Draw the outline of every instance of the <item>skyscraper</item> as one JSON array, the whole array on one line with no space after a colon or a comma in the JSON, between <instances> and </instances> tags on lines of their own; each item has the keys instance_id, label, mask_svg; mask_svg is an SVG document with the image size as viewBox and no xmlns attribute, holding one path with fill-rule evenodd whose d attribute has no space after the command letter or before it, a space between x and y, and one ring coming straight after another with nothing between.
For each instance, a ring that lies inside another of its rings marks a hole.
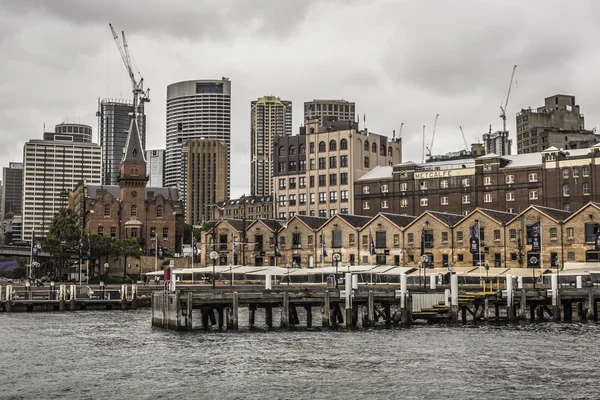
<instances>
[{"instance_id":1,"label":"skyscraper","mask_svg":"<svg viewBox=\"0 0 600 400\"><path fill-rule=\"evenodd\" d=\"M10 162L8 167L3 167L2 186L1 215L0 219L4 218L6 213L11 212L15 215L22 215L23 178L23 163L15 162Z\"/></svg>"},{"instance_id":2,"label":"skyscraper","mask_svg":"<svg viewBox=\"0 0 600 400\"><path fill-rule=\"evenodd\" d=\"M312 101L304 103L304 120L318 118L320 119L320 125L326 126L335 121L345 120L356 121L355 112L355 103L344 100L316 99Z\"/></svg>"},{"instance_id":3,"label":"skyscraper","mask_svg":"<svg viewBox=\"0 0 600 400\"><path fill-rule=\"evenodd\" d=\"M266 96L251 102L251 195L256 196L269 196L273 194L273 139L275 136L292 135L292 103L273 96Z\"/></svg>"},{"instance_id":4,"label":"skyscraper","mask_svg":"<svg viewBox=\"0 0 600 400\"><path fill-rule=\"evenodd\" d=\"M92 130L90 126L78 124L63 123L55 126L55 132L45 132L43 140L31 140L25 143L24 147L23 190L23 240L30 240L34 229L37 235L42 236L46 234L56 213L61 209L67 207L69 193L80 182L86 182L90 184L101 184L101 157L102 151L99 145L91 142Z\"/></svg>"},{"instance_id":5,"label":"skyscraper","mask_svg":"<svg viewBox=\"0 0 600 400\"><path fill-rule=\"evenodd\" d=\"M216 139L225 143L227 151L227 162L224 180L226 191L226 197L229 198L230 190L230 146L231 124L231 83L227 77L220 80L194 80L175 83L168 86L167 91L165 173L165 186L182 188L184 184L183 180L182 147L189 139Z\"/></svg>"},{"instance_id":6,"label":"skyscraper","mask_svg":"<svg viewBox=\"0 0 600 400\"><path fill-rule=\"evenodd\" d=\"M99 142L102 149L102 184L107 185L116 185L119 172L119 167L123 154L133 113L133 102L126 100L105 99L99 102L97 115L99 118L98 124L99 136ZM146 137L146 118L144 112L143 101L137 108L137 119L141 142L143 149L145 149Z\"/></svg>"},{"instance_id":7,"label":"skyscraper","mask_svg":"<svg viewBox=\"0 0 600 400\"><path fill-rule=\"evenodd\" d=\"M153 150L147 150L146 153L147 167L147 171L149 178L148 186L153 187L164 187L164 174L165 160L164 156L165 150L163 149L157 149Z\"/></svg>"}]
</instances>

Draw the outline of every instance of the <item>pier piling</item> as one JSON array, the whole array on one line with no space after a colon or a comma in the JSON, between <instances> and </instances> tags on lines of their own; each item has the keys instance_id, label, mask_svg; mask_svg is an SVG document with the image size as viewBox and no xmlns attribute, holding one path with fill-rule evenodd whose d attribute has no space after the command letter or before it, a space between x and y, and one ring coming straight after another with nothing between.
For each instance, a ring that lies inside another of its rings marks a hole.
<instances>
[{"instance_id":1,"label":"pier piling","mask_svg":"<svg viewBox=\"0 0 600 400\"><path fill-rule=\"evenodd\" d=\"M289 291L288 293L287 291L283 293L283 298L281 310L281 314L280 325L282 328L286 328L290 326L289 321Z\"/></svg>"},{"instance_id":2,"label":"pier piling","mask_svg":"<svg viewBox=\"0 0 600 400\"><path fill-rule=\"evenodd\" d=\"M451 277L451 319L453 323L458 323L458 278L456 274L452 274Z\"/></svg>"},{"instance_id":3,"label":"pier piling","mask_svg":"<svg viewBox=\"0 0 600 400\"><path fill-rule=\"evenodd\" d=\"M329 327L330 325L331 314L330 297L330 292L325 290L324 299L322 317L322 327Z\"/></svg>"}]
</instances>

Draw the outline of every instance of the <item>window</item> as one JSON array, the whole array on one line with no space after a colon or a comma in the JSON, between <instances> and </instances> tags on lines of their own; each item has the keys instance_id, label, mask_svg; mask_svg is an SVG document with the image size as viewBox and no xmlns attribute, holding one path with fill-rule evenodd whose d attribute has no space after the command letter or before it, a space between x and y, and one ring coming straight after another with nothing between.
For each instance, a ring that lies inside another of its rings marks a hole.
<instances>
[{"instance_id":1,"label":"window","mask_svg":"<svg viewBox=\"0 0 600 400\"><path fill-rule=\"evenodd\" d=\"M347 139L343 138L345 139L341 139L340 144L340 150L347 150L348 148L348 144Z\"/></svg>"},{"instance_id":2,"label":"window","mask_svg":"<svg viewBox=\"0 0 600 400\"><path fill-rule=\"evenodd\" d=\"M370 157L366 156L364 158L364 166L365 168L369 168L369 158Z\"/></svg>"},{"instance_id":3,"label":"window","mask_svg":"<svg viewBox=\"0 0 600 400\"><path fill-rule=\"evenodd\" d=\"M385 231L381 232L376 232L375 235L375 247L378 248L386 248L387 246L386 233Z\"/></svg>"},{"instance_id":4,"label":"window","mask_svg":"<svg viewBox=\"0 0 600 400\"><path fill-rule=\"evenodd\" d=\"M583 195L590 195L590 183L586 182L584 182L583 185Z\"/></svg>"},{"instance_id":5,"label":"window","mask_svg":"<svg viewBox=\"0 0 600 400\"><path fill-rule=\"evenodd\" d=\"M585 242L595 242L596 236L598 233L598 229L599 225L595 223L586 223L585 226Z\"/></svg>"},{"instance_id":6,"label":"window","mask_svg":"<svg viewBox=\"0 0 600 400\"><path fill-rule=\"evenodd\" d=\"M562 171L562 174L564 179L568 179L569 177L569 170L566 168L565 167Z\"/></svg>"},{"instance_id":7,"label":"window","mask_svg":"<svg viewBox=\"0 0 600 400\"><path fill-rule=\"evenodd\" d=\"M319 144L318 151L321 152L325 152L326 150L326 143L323 141L322 140Z\"/></svg>"},{"instance_id":8,"label":"window","mask_svg":"<svg viewBox=\"0 0 600 400\"><path fill-rule=\"evenodd\" d=\"M440 198L441 205L447 205L449 204L448 197L446 196L444 196Z\"/></svg>"},{"instance_id":9,"label":"window","mask_svg":"<svg viewBox=\"0 0 600 400\"><path fill-rule=\"evenodd\" d=\"M284 195L280 195L279 198L279 206L285 206L286 200L286 196Z\"/></svg>"},{"instance_id":10,"label":"window","mask_svg":"<svg viewBox=\"0 0 600 400\"><path fill-rule=\"evenodd\" d=\"M315 204L316 198L316 194L314 193L310 193L310 204Z\"/></svg>"},{"instance_id":11,"label":"window","mask_svg":"<svg viewBox=\"0 0 600 400\"><path fill-rule=\"evenodd\" d=\"M166 239L168 239L169 235L169 229L166 227L164 227L163 230L163 240Z\"/></svg>"},{"instance_id":12,"label":"window","mask_svg":"<svg viewBox=\"0 0 600 400\"><path fill-rule=\"evenodd\" d=\"M470 195L466 194L468 195L463 195L462 198L462 204L470 204Z\"/></svg>"},{"instance_id":13,"label":"window","mask_svg":"<svg viewBox=\"0 0 600 400\"><path fill-rule=\"evenodd\" d=\"M337 157L335 156L330 156L329 159L329 168L337 168Z\"/></svg>"},{"instance_id":14,"label":"window","mask_svg":"<svg viewBox=\"0 0 600 400\"><path fill-rule=\"evenodd\" d=\"M516 240L516 238L517 234L516 229L510 229L509 232L509 236L510 240Z\"/></svg>"},{"instance_id":15,"label":"window","mask_svg":"<svg viewBox=\"0 0 600 400\"><path fill-rule=\"evenodd\" d=\"M529 182L537 182L538 180L538 174L536 173L529 173L528 178Z\"/></svg>"},{"instance_id":16,"label":"window","mask_svg":"<svg viewBox=\"0 0 600 400\"><path fill-rule=\"evenodd\" d=\"M309 150L310 154L314 154L315 152L315 144L314 142L310 142L309 145Z\"/></svg>"},{"instance_id":17,"label":"window","mask_svg":"<svg viewBox=\"0 0 600 400\"><path fill-rule=\"evenodd\" d=\"M393 155L393 150L391 146L389 146L388 149L388 157L392 157Z\"/></svg>"},{"instance_id":18,"label":"window","mask_svg":"<svg viewBox=\"0 0 600 400\"><path fill-rule=\"evenodd\" d=\"M337 174L330 174L329 177L329 185L332 186L337 185Z\"/></svg>"},{"instance_id":19,"label":"window","mask_svg":"<svg viewBox=\"0 0 600 400\"><path fill-rule=\"evenodd\" d=\"M363 210L367 210L370 209L370 206L368 201L364 201L363 204Z\"/></svg>"},{"instance_id":20,"label":"window","mask_svg":"<svg viewBox=\"0 0 600 400\"><path fill-rule=\"evenodd\" d=\"M464 236L463 231L457 231L457 242L463 242Z\"/></svg>"},{"instance_id":21,"label":"window","mask_svg":"<svg viewBox=\"0 0 600 400\"><path fill-rule=\"evenodd\" d=\"M552 239L556 240L557 238L557 228L550 228L550 237L551 241Z\"/></svg>"},{"instance_id":22,"label":"window","mask_svg":"<svg viewBox=\"0 0 600 400\"><path fill-rule=\"evenodd\" d=\"M330 194L330 202L337 202L337 191L331 191Z\"/></svg>"},{"instance_id":23,"label":"window","mask_svg":"<svg viewBox=\"0 0 600 400\"><path fill-rule=\"evenodd\" d=\"M130 209L130 214L133 218L133 216L137 216L137 209L136 205L132 205Z\"/></svg>"},{"instance_id":24,"label":"window","mask_svg":"<svg viewBox=\"0 0 600 400\"><path fill-rule=\"evenodd\" d=\"M373 153L376 153L377 151L377 145L374 141L371 146L371 149Z\"/></svg>"},{"instance_id":25,"label":"window","mask_svg":"<svg viewBox=\"0 0 600 400\"><path fill-rule=\"evenodd\" d=\"M440 188L442 188L443 189L448 188L448 180L441 180L440 183Z\"/></svg>"},{"instance_id":26,"label":"window","mask_svg":"<svg viewBox=\"0 0 600 400\"><path fill-rule=\"evenodd\" d=\"M306 177L299 177L299 188L305 188L306 186Z\"/></svg>"},{"instance_id":27,"label":"window","mask_svg":"<svg viewBox=\"0 0 600 400\"><path fill-rule=\"evenodd\" d=\"M297 161L293 160L294 161L289 161L289 171L296 171L297 169Z\"/></svg>"},{"instance_id":28,"label":"window","mask_svg":"<svg viewBox=\"0 0 600 400\"><path fill-rule=\"evenodd\" d=\"M289 178L289 185L290 189L295 189L296 187L296 178Z\"/></svg>"},{"instance_id":29,"label":"window","mask_svg":"<svg viewBox=\"0 0 600 400\"><path fill-rule=\"evenodd\" d=\"M337 149L337 142L335 140L331 140L329 143L329 151L336 151Z\"/></svg>"},{"instance_id":30,"label":"window","mask_svg":"<svg viewBox=\"0 0 600 400\"><path fill-rule=\"evenodd\" d=\"M318 160L318 168L321 169L325 169L326 167L326 158L324 157L320 157Z\"/></svg>"},{"instance_id":31,"label":"window","mask_svg":"<svg viewBox=\"0 0 600 400\"><path fill-rule=\"evenodd\" d=\"M313 245L314 237L313 235L309 235L308 237L307 244L310 245L308 246Z\"/></svg>"},{"instance_id":32,"label":"window","mask_svg":"<svg viewBox=\"0 0 600 400\"><path fill-rule=\"evenodd\" d=\"M463 178L461 183L462 183L463 188L464 187L469 187L470 185L470 179L468 178Z\"/></svg>"},{"instance_id":33,"label":"window","mask_svg":"<svg viewBox=\"0 0 600 400\"><path fill-rule=\"evenodd\" d=\"M427 181L420 181L419 183L420 185L420 189L423 190L427 190L428 188L428 186Z\"/></svg>"},{"instance_id":34,"label":"window","mask_svg":"<svg viewBox=\"0 0 600 400\"><path fill-rule=\"evenodd\" d=\"M310 164L309 163L310 167L310 170L314 170L316 168L315 159L311 158L309 162Z\"/></svg>"},{"instance_id":35,"label":"window","mask_svg":"<svg viewBox=\"0 0 600 400\"><path fill-rule=\"evenodd\" d=\"M355 234L351 233L349 235L349 243L352 247L355 243Z\"/></svg>"},{"instance_id":36,"label":"window","mask_svg":"<svg viewBox=\"0 0 600 400\"><path fill-rule=\"evenodd\" d=\"M323 217L321 218L327 217L327 211L325 210L319 210L319 217Z\"/></svg>"},{"instance_id":37,"label":"window","mask_svg":"<svg viewBox=\"0 0 600 400\"><path fill-rule=\"evenodd\" d=\"M393 241L394 247L398 247L400 245L400 241L399 239L400 235L398 234L394 234L393 237Z\"/></svg>"},{"instance_id":38,"label":"window","mask_svg":"<svg viewBox=\"0 0 600 400\"><path fill-rule=\"evenodd\" d=\"M506 192L506 201L513 201L515 200L515 196L514 192Z\"/></svg>"},{"instance_id":39,"label":"window","mask_svg":"<svg viewBox=\"0 0 600 400\"><path fill-rule=\"evenodd\" d=\"M498 229L497 229L493 231L494 237L494 241L500 241L501 239L501 231Z\"/></svg>"},{"instance_id":40,"label":"window","mask_svg":"<svg viewBox=\"0 0 600 400\"><path fill-rule=\"evenodd\" d=\"M574 228L570 227L566 229L567 237L571 239L575 238L574 237Z\"/></svg>"},{"instance_id":41,"label":"window","mask_svg":"<svg viewBox=\"0 0 600 400\"><path fill-rule=\"evenodd\" d=\"M347 202L348 200L348 190L341 190L340 193L340 201L343 202Z\"/></svg>"},{"instance_id":42,"label":"window","mask_svg":"<svg viewBox=\"0 0 600 400\"><path fill-rule=\"evenodd\" d=\"M364 151L367 152L369 151L369 143L370 142L366 141L364 143Z\"/></svg>"},{"instance_id":43,"label":"window","mask_svg":"<svg viewBox=\"0 0 600 400\"><path fill-rule=\"evenodd\" d=\"M568 261L575 261L575 253L573 252L568 252L567 257Z\"/></svg>"},{"instance_id":44,"label":"window","mask_svg":"<svg viewBox=\"0 0 600 400\"><path fill-rule=\"evenodd\" d=\"M111 237L114 238L116 237L116 231L117 233L116 227L112 226L114 227L111 227L110 232Z\"/></svg>"},{"instance_id":45,"label":"window","mask_svg":"<svg viewBox=\"0 0 600 400\"><path fill-rule=\"evenodd\" d=\"M515 180L514 182L514 175L506 175L506 184L514 184Z\"/></svg>"},{"instance_id":46,"label":"window","mask_svg":"<svg viewBox=\"0 0 600 400\"><path fill-rule=\"evenodd\" d=\"M306 154L305 144L300 144L299 147L299 154L302 155Z\"/></svg>"},{"instance_id":47,"label":"window","mask_svg":"<svg viewBox=\"0 0 600 400\"><path fill-rule=\"evenodd\" d=\"M309 183L311 188L315 187L315 176L310 176L309 179Z\"/></svg>"},{"instance_id":48,"label":"window","mask_svg":"<svg viewBox=\"0 0 600 400\"><path fill-rule=\"evenodd\" d=\"M565 197L570 195L570 189L569 184L563 184L563 189L562 187L563 195Z\"/></svg>"},{"instance_id":49,"label":"window","mask_svg":"<svg viewBox=\"0 0 600 400\"><path fill-rule=\"evenodd\" d=\"M487 176L485 177L484 178L484 185L488 186L492 184L492 178L488 176Z\"/></svg>"},{"instance_id":50,"label":"window","mask_svg":"<svg viewBox=\"0 0 600 400\"><path fill-rule=\"evenodd\" d=\"M130 232L131 236L129 237L133 238L137 238L138 234L138 229L136 228L132 228Z\"/></svg>"},{"instance_id":51,"label":"window","mask_svg":"<svg viewBox=\"0 0 600 400\"><path fill-rule=\"evenodd\" d=\"M340 168L347 167L348 165L348 156L346 155L341 155L340 158Z\"/></svg>"},{"instance_id":52,"label":"window","mask_svg":"<svg viewBox=\"0 0 600 400\"><path fill-rule=\"evenodd\" d=\"M408 187L408 184L406 183L401 183L400 188L401 191L407 191Z\"/></svg>"},{"instance_id":53,"label":"window","mask_svg":"<svg viewBox=\"0 0 600 400\"><path fill-rule=\"evenodd\" d=\"M326 175L319 175L319 186L322 187L326 186Z\"/></svg>"},{"instance_id":54,"label":"window","mask_svg":"<svg viewBox=\"0 0 600 400\"><path fill-rule=\"evenodd\" d=\"M280 178L279 181L279 189L286 189L286 179L284 178Z\"/></svg>"},{"instance_id":55,"label":"window","mask_svg":"<svg viewBox=\"0 0 600 400\"><path fill-rule=\"evenodd\" d=\"M341 214L348 214L348 208L341 208L340 211Z\"/></svg>"},{"instance_id":56,"label":"window","mask_svg":"<svg viewBox=\"0 0 600 400\"><path fill-rule=\"evenodd\" d=\"M536 190L530 190L529 193L529 199L532 200L537 200L538 198L538 191Z\"/></svg>"},{"instance_id":57,"label":"window","mask_svg":"<svg viewBox=\"0 0 600 400\"><path fill-rule=\"evenodd\" d=\"M428 206L428 198L421 198L420 201L420 205L421 207L425 207Z\"/></svg>"},{"instance_id":58,"label":"window","mask_svg":"<svg viewBox=\"0 0 600 400\"><path fill-rule=\"evenodd\" d=\"M110 206L109 204L105 204L104 207L104 216L109 216L111 215L111 211Z\"/></svg>"},{"instance_id":59,"label":"window","mask_svg":"<svg viewBox=\"0 0 600 400\"><path fill-rule=\"evenodd\" d=\"M342 172L344 173L340 173L340 185L347 185L348 183L348 173L346 172Z\"/></svg>"},{"instance_id":60,"label":"window","mask_svg":"<svg viewBox=\"0 0 600 400\"><path fill-rule=\"evenodd\" d=\"M408 206L408 200L406 199L401 199L400 202L400 207L403 208L407 208Z\"/></svg>"},{"instance_id":61,"label":"window","mask_svg":"<svg viewBox=\"0 0 600 400\"><path fill-rule=\"evenodd\" d=\"M299 204L301 205L305 205L306 203L306 193L302 193L300 194L299 195Z\"/></svg>"},{"instance_id":62,"label":"window","mask_svg":"<svg viewBox=\"0 0 600 400\"><path fill-rule=\"evenodd\" d=\"M296 147L294 145L290 145L289 148L289 155L295 155L296 153Z\"/></svg>"},{"instance_id":63,"label":"window","mask_svg":"<svg viewBox=\"0 0 600 400\"><path fill-rule=\"evenodd\" d=\"M158 207L157 205L156 211L156 215L158 218L163 217L163 206L159 205Z\"/></svg>"},{"instance_id":64,"label":"window","mask_svg":"<svg viewBox=\"0 0 600 400\"><path fill-rule=\"evenodd\" d=\"M370 187L368 186L363 186L363 194L369 194L370 192Z\"/></svg>"},{"instance_id":65,"label":"window","mask_svg":"<svg viewBox=\"0 0 600 400\"><path fill-rule=\"evenodd\" d=\"M574 167L573 166L572 171L573 178L578 178L579 176L579 168Z\"/></svg>"},{"instance_id":66,"label":"window","mask_svg":"<svg viewBox=\"0 0 600 400\"><path fill-rule=\"evenodd\" d=\"M463 262L464 260L464 255L462 254L458 254L457 257L458 262Z\"/></svg>"},{"instance_id":67,"label":"window","mask_svg":"<svg viewBox=\"0 0 600 400\"><path fill-rule=\"evenodd\" d=\"M433 230L424 230L423 232L424 246L426 248L433 248L434 246L434 241Z\"/></svg>"},{"instance_id":68,"label":"window","mask_svg":"<svg viewBox=\"0 0 600 400\"><path fill-rule=\"evenodd\" d=\"M589 177L590 170L588 166L584 166L583 168L582 166L582 176L585 177Z\"/></svg>"},{"instance_id":69,"label":"window","mask_svg":"<svg viewBox=\"0 0 600 400\"><path fill-rule=\"evenodd\" d=\"M296 204L296 195L294 194L290 194L289 197L289 205L291 206L295 206Z\"/></svg>"},{"instance_id":70,"label":"window","mask_svg":"<svg viewBox=\"0 0 600 400\"><path fill-rule=\"evenodd\" d=\"M341 248L342 246L342 232L340 231L333 231L332 234L332 248Z\"/></svg>"},{"instance_id":71,"label":"window","mask_svg":"<svg viewBox=\"0 0 600 400\"><path fill-rule=\"evenodd\" d=\"M484 202L487 203L491 203L492 201L492 194L488 193L484 194Z\"/></svg>"},{"instance_id":72,"label":"window","mask_svg":"<svg viewBox=\"0 0 600 400\"><path fill-rule=\"evenodd\" d=\"M284 146L280 146L279 149L279 156L281 157L285 157L286 153L285 152L285 148Z\"/></svg>"},{"instance_id":73,"label":"window","mask_svg":"<svg viewBox=\"0 0 600 400\"><path fill-rule=\"evenodd\" d=\"M507 208L507 212L513 214L515 213L515 209L513 208Z\"/></svg>"},{"instance_id":74,"label":"window","mask_svg":"<svg viewBox=\"0 0 600 400\"><path fill-rule=\"evenodd\" d=\"M388 193L388 186L387 184L383 184L382 186L381 184L381 193Z\"/></svg>"},{"instance_id":75,"label":"window","mask_svg":"<svg viewBox=\"0 0 600 400\"><path fill-rule=\"evenodd\" d=\"M281 174L282 173L286 172L286 163L284 162L279 162L278 165L278 170Z\"/></svg>"},{"instance_id":76,"label":"window","mask_svg":"<svg viewBox=\"0 0 600 400\"><path fill-rule=\"evenodd\" d=\"M103 236L104 231L104 227L102 226L98 226L97 233L99 236Z\"/></svg>"},{"instance_id":77,"label":"window","mask_svg":"<svg viewBox=\"0 0 600 400\"><path fill-rule=\"evenodd\" d=\"M381 203L381 207L382 209L386 209L388 208L388 204L389 204L388 200L382 200Z\"/></svg>"},{"instance_id":78,"label":"window","mask_svg":"<svg viewBox=\"0 0 600 400\"><path fill-rule=\"evenodd\" d=\"M319 203L321 204L326 203L326 192L319 192Z\"/></svg>"},{"instance_id":79,"label":"window","mask_svg":"<svg viewBox=\"0 0 600 400\"><path fill-rule=\"evenodd\" d=\"M412 233L408 233L407 238L407 240L408 244L414 244L414 234Z\"/></svg>"},{"instance_id":80,"label":"window","mask_svg":"<svg viewBox=\"0 0 600 400\"><path fill-rule=\"evenodd\" d=\"M447 231L443 231L445 232L442 232L442 243L447 243L448 241L448 236L449 236Z\"/></svg>"},{"instance_id":81,"label":"window","mask_svg":"<svg viewBox=\"0 0 600 400\"><path fill-rule=\"evenodd\" d=\"M286 213L284 212L279 212L279 218L281 219L285 219L286 217Z\"/></svg>"}]
</instances>

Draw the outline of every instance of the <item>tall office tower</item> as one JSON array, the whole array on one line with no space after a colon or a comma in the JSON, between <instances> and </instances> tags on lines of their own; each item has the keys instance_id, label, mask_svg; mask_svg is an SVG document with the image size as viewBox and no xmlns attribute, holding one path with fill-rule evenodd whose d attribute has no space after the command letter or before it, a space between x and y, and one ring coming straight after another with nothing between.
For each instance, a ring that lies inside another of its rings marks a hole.
<instances>
[{"instance_id":1,"label":"tall office tower","mask_svg":"<svg viewBox=\"0 0 600 400\"><path fill-rule=\"evenodd\" d=\"M228 199L228 186L226 182L227 173L229 169L228 148L225 141L220 140L192 139L184 142L182 160L185 166L182 171L183 179L183 197L186 213L185 220L187 224L198 225L213 218L214 213L212 209L217 203Z\"/></svg>"},{"instance_id":2,"label":"tall office tower","mask_svg":"<svg viewBox=\"0 0 600 400\"><path fill-rule=\"evenodd\" d=\"M227 163L224 183L228 200L230 192L230 146L231 124L231 83L227 77L220 80L194 80L175 83L168 86L167 91L165 171L165 186L183 188L184 182L182 174L182 147L189 139L215 139L225 142L227 150Z\"/></svg>"},{"instance_id":3,"label":"tall office tower","mask_svg":"<svg viewBox=\"0 0 600 400\"><path fill-rule=\"evenodd\" d=\"M98 103L98 119L99 142L102 149L102 184L107 185L116 185L119 172L119 167L123 154L133 113L133 102L126 100L105 99ZM145 150L146 136L146 118L144 112L144 105L143 101L138 107L137 114L137 119L142 146Z\"/></svg>"},{"instance_id":4,"label":"tall office tower","mask_svg":"<svg viewBox=\"0 0 600 400\"><path fill-rule=\"evenodd\" d=\"M45 132L42 140L31 140L25 143L24 147L23 188L23 240L30 240L34 230L38 237L44 236L48 231L54 216L61 209L67 207L69 194L79 182L85 182L89 184L101 184L101 164L102 150L99 145L91 142L92 136L92 128L87 125L64 123L55 126L55 132Z\"/></svg>"},{"instance_id":5,"label":"tall office tower","mask_svg":"<svg viewBox=\"0 0 600 400\"><path fill-rule=\"evenodd\" d=\"M3 219L6 214L10 212L16 215L22 215L23 182L23 163L17 162L10 162L8 167L3 167L2 184L2 191L1 214L0 219Z\"/></svg>"},{"instance_id":6,"label":"tall office tower","mask_svg":"<svg viewBox=\"0 0 600 400\"><path fill-rule=\"evenodd\" d=\"M485 149L485 154L495 154L500 156L511 155L512 140L508 136L508 132L496 131L498 132L490 132L482 135L483 142Z\"/></svg>"},{"instance_id":7,"label":"tall office tower","mask_svg":"<svg viewBox=\"0 0 600 400\"><path fill-rule=\"evenodd\" d=\"M335 121L345 120L356 121L355 112L355 103L342 100L316 99L312 101L304 103L304 120L318 118L319 118L321 126L326 126Z\"/></svg>"},{"instance_id":8,"label":"tall office tower","mask_svg":"<svg viewBox=\"0 0 600 400\"><path fill-rule=\"evenodd\" d=\"M269 196L273 194L273 138L277 136L292 135L292 103L273 96L266 96L251 102L251 196Z\"/></svg>"},{"instance_id":9,"label":"tall office tower","mask_svg":"<svg viewBox=\"0 0 600 400\"><path fill-rule=\"evenodd\" d=\"M146 150L147 171L149 178L148 187L164 187L164 178L165 156L165 149L158 149L154 150Z\"/></svg>"}]
</instances>

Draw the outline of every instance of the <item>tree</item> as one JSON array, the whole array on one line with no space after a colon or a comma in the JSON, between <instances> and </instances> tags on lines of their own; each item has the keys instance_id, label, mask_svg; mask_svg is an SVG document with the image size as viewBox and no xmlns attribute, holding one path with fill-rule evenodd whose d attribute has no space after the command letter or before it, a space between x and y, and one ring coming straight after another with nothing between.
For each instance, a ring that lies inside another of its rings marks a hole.
<instances>
[{"instance_id":1,"label":"tree","mask_svg":"<svg viewBox=\"0 0 600 400\"><path fill-rule=\"evenodd\" d=\"M116 254L124 257L124 262L123 277L125 278L127 275L127 258L130 257L138 258L139 259L142 254L142 251L138 242L134 240L130 239L117 239L115 242L115 246Z\"/></svg>"},{"instance_id":2,"label":"tree","mask_svg":"<svg viewBox=\"0 0 600 400\"><path fill-rule=\"evenodd\" d=\"M79 243L82 233L79 224L79 217L72 209L61 209L55 216L51 224L49 231L43 244L44 250L48 251L54 264L60 267L64 267L66 262L71 259L72 255L79 252Z\"/></svg>"}]
</instances>

